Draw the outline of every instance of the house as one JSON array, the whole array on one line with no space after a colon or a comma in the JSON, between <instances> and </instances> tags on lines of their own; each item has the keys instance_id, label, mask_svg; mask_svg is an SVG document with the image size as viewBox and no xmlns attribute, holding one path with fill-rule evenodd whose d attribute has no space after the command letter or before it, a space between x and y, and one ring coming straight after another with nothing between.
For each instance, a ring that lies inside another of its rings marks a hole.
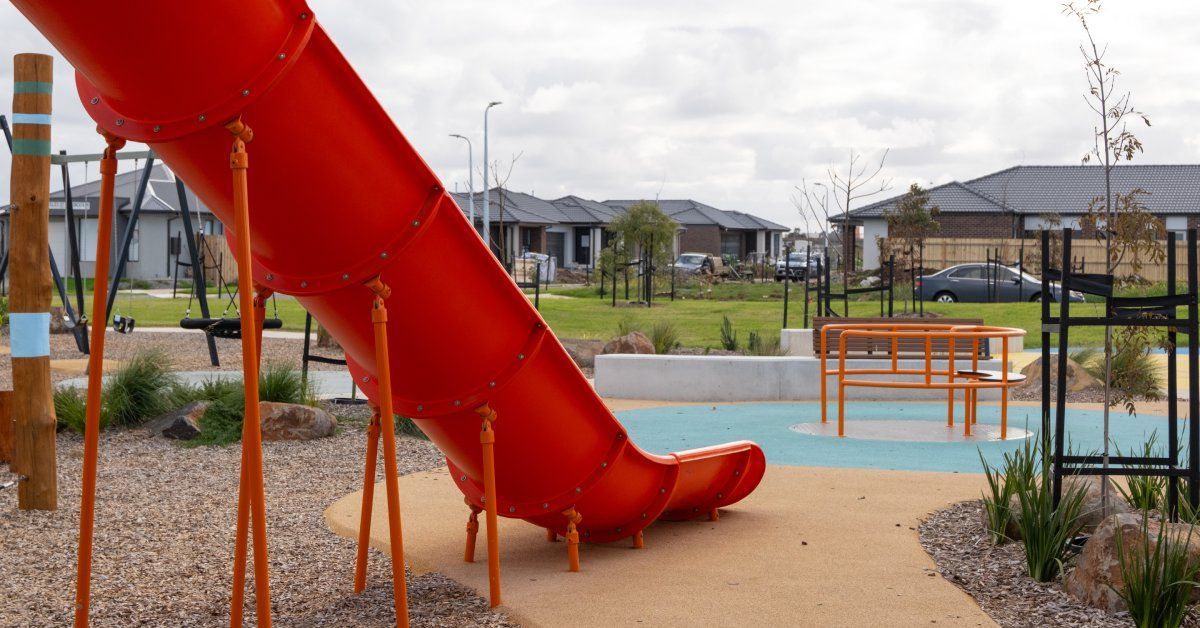
<instances>
[{"instance_id":1,"label":"house","mask_svg":"<svg viewBox=\"0 0 1200 628\"><path fill-rule=\"evenodd\" d=\"M495 187L489 191L491 241L496 252L503 241L509 259L527 251L549 254L555 258L560 267L579 268L594 266L601 250L609 243L608 225L638 200L612 200L600 202L571 195L548 201L528 194ZM701 252L717 255L728 255L740 260L756 252L765 252L770 258L779 254L782 236L789 228L743 212L718 209L692 200L657 201L661 209L680 226L674 246L676 252ZM475 193L476 229L482 229L482 193ZM469 211L469 194L454 192L453 197L464 212Z\"/></svg>"},{"instance_id":2,"label":"house","mask_svg":"<svg viewBox=\"0 0 1200 628\"><path fill-rule=\"evenodd\" d=\"M1016 166L964 182L953 181L929 189L929 205L938 207L939 238L1007 238L1033 234L1051 224L1053 215L1063 227L1077 228L1093 199L1104 194L1105 187L1103 166L1077 165L1073 166ZM1189 227L1200 226L1200 165L1120 165L1113 170L1112 183L1114 192L1126 193L1139 188L1147 192L1140 199L1151 213L1162 219L1167 229L1181 234ZM830 221L844 234L850 233L861 239L863 265L867 269L879 267L879 239L888 237L887 215L905 195L897 195L833 217ZM843 246L848 253L853 239L843 237Z\"/></svg>"},{"instance_id":3,"label":"house","mask_svg":"<svg viewBox=\"0 0 1200 628\"><path fill-rule=\"evenodd\" d=\"M173 276L178 253L186 262L187 253L179 211L179 201L173 176L165 166L158 164L152 168L138 223L131 241L125 277L137 280L167 279ZM99 180L72 186L71 191L79 248L81 272L85 277L94 275L95 245L97 236L99 200ZM49 194L49 238L51 251L60 271L66 276L71 263L66 214L66 197L62 189ZM116 174L114 189L114 231L112 236L114 264L117 257L121 239L130 220L134 200L142 169ZM187 203L193 219L193 228L197 234L223 234L223 225L189 189ZM8 211L0 207L0 232L7 234Z\"/></svg>"}]
</instances>

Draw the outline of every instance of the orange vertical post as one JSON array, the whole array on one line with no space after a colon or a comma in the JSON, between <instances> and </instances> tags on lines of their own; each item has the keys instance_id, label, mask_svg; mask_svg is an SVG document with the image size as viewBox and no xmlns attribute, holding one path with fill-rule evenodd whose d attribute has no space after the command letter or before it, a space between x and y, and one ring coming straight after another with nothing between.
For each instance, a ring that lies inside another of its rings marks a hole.
<instances>
[{"instance_id":1,"label":"orange vertical post","mask_svg":"<svg viewBox=\"0 0 1200 628\"><path fill-rule=\"evenodd\" d=\"M644 549L644 538L643 531L638 531L633 537L633 549Z\"/></svg>"},{"instance_id":2,"label":"orange vertical post","mask_svg":"<svg viewBox=\"0 0 1200 628\"><path fill-rule=\"evenodd\" d=\"M577 525L582 521L582 517L573 507L566 510L561 513L568 519L567 531L565 537L567 542L569 571L573 572L580 572L579 536Z\"/></svg>"},{"instance_id":3,"label":"orange vertical post","mask_svg":"<svg viewBox=\"0 0 1200 628\"><path fill-rule=\"evenodd\" d=\"M845 396L844 375L845 371L846 343L847 334L850 330L842 330L839 336L838 380L838 437L844 437L845 407L844 408Z\"/></svg>"},{"instance_id":4,"label":"orange vertical post","mask_svg":"<svg viewBox=\"0 0 1200 628\"><path fill-rule=\"evenodd\" d=\"M949 349L947 369L949 383L953 385L955 378L955 369L954 365L955 353L955 340L952 335L948 337ZM953 427L954 423L954 414L955 390L952 386L947 389L948 395L948 427ZM965 418L968 434L970 429L970 420L969 415ZM964 390L964 401L966 401L966 394Z\"/></svg>"},{"instance_id":5,"label":"orange vertical post","mask_svg":"<svg viewBox=\"0 0 1200 628\"><path fill-rule=\"evenodd\" d=\"M407 628L409 624L406 580L400 510L394 415L388 346L387 325L388 318L385 300L391 296L391 290L377 277L366 283L375 295L372 306L376 366L384 457L389 533L389 542L391 547L394 602L397 627Z\"/></svg>"},{"instance_id":6,"label":"orange vertical post","mask_svg":"<svg viewBox=\"0 0 1200 628\"><path fill-rule=\"evenodd\" d=\"M50 168L51 113L53 68L52 56L37 54L19 54L14 56L13 135L12 144L10 229L11 233L9 275L11 291L8 300L14 413L12 470L20 476L17 491L20 510L55 510L57 506L56 420L52 400L49 333L52 298L50 266L47 254Z\"/></svg>"},{"instance_id":7,"label":"orange vertical post","mask_svg":"<svg viewBox=\"0 0 1200 628\"><path fill-rule=\"evenodd\" d=\"M360 593L365 589L368 552L373 505L373 500L380 433L381 414L377 405L373 410L373 414L367 430L367 448L365 458L363 493L361 504L354 584L354 593Z\"/></svg>"},{"instance_id":8,"label":"orange vertical post","mask_svg":"<svg viewBox=\"0 0 1200 628\"><path fill-rule=\"evenodd\" d=\"M88 360L88 381L85 411L84 445L80 513L80 530L78 554L74 625L78 628L86 627L89 623L90 590L98 449L98 441L105 331L105 323L111 236L113 222L114 186L117 165L116 152L125 145L125 141L100 130L107 143L100 164L101 177L96 249L94 269L94 288L90 334L90 352Z\"/></svg>"},{"instance_id":9,"label":"orange vertical post","mask_svg":"<svg viewBox=\"0 0 1200 628\"><path fill-rule=\"evenodd\" d=\"M1001 390L1002 394L1001 403L1001 440L1006 440L1007 426L1008 383L1008 355L1009 337L1006 335L1002 337L1002 351L1001 374L1002 383Z\"/></svg>"},{"instance_id":10,"label":"orange vertical post","mask_svg":"<svg viewBox=\"0 0 1200 628\"><path fill-rule=\"evenodd\" d=\"M498 543L498 513L494 451L495 435L493 424L496 418L496 413L490 406L485 404L475 410L483 419L480 436L482 451L485 492L484 503L487 527L490 606L494 608L502 603Z\"/></svg>"},{"instance_id":11,"label":"orange vertical post","mask_svg":"<svg viewBox=\"0 0 1200 628\"><path fill-rule=\"evenodd\" d=\"M464 552L464 562L473 563L475 553L479 524L478 516L482 509L475 505L468 503L470 512L466 529L467 534Z\"/></svg>"},{"instance_id":12,"label":"orange vertical post","mask_svg":"<svg viewBox=\"0 0 1200 628\"><path fill-rule=\"evenodd\" d=\"M823 326L820 332L819 370L820 386L821 423L827 423L827 393L826 388L827 380L826 365L827 343L827 329Z\"/></svg>"},{"instance_id":13,"label":"orange vertical post","mask_svg":"<svg viewBox=\"0 0 1200 628\"><path fill-rule=\"evenodd\" d=\"M254 560L256 615L258 625L267 628L271 627L270 594L267 543L265 494L263 474L261 427L259 404L258 333L244 333L248 322L253 322L254 294L252 275L251 238L248 201L248 156L245 145L254 137L250 128L238 119L225 126L234 136L229 158L232 180L236 241L235 255L238 271L239 311L243 332L241 341L245 398L242 440L242 469L239 490L238 535L245 535L243 523L248 518L252 528ZM235 547L235 570L231 625L240 627L242 610L240 602L242 594L237 577L238 570L244 570L244 555L238 560L239 547Z\"/></svg>"},{"instance_id":14,"label":"orange vertical post","mask_svg":"<svg viewBox=\"0 0 1200 628\"><path fill-rule=\"evenodd\" d=\"M249 486L247 475L249 468L246 456L247 450L243 448L239 481L239 496L235 537L235 556L231 602L231 625L240 626L243 620L244 606L244 591L250 509L249 501L246 492ZM255 285L253 309L255 352L255 369L257 373L261 364L263 325L265 318L265 303L273 292L263 286ZM247 332L243 329L243 336Z\"/></svg>"}]
</instances>

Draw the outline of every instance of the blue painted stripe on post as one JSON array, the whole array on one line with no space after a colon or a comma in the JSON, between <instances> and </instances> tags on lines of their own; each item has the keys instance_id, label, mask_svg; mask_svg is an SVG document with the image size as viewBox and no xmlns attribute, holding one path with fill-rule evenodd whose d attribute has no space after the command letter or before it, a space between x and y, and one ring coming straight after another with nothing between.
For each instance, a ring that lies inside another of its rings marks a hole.
<instances>
[{"instance_id":1,"label":"blue painted stripe on post","mask_svg":"<svg viewBox=\"0 0 1200 628\"><path fill-rule=\"evenodd\" d=\"M49 337L50 313L9 313L9 320L11 343L11 357L16 358L25 358L46 357L50 356L50 341Z\"/></svg>"},{"instance_id":2,"label":"blue painted stripe on post","mask_svg":"<svg viewBox=\"0 0 1200 628\"><path fill-rule=\"evenodd\" d=\"M18 81L14 83L14 93L20 94L23 93L41 93L48 94L52 93L52 83L48 82L30 81Z\"/></svg>"},{"instance_id":3,"label":"blue painted stripe on post","mask_svg":"<svg viewBox=\"0 0 1200 628\"><path fill-rule=\"evenodd\" d=\"M51 152L50 140L45 140L14 138L12 148L13 155L37 156L49 156Z\"/></svg>"},{"instance_id":4,"label":"blue painted stripe on post","mask_svg":"<svg viewBox=\"0 0 1200 628\"><path fill-rule=\"evenodd\" d=\"M17 124L51 125L51 114L12 113L12 123Z\"/></svg>"}]
</instances>

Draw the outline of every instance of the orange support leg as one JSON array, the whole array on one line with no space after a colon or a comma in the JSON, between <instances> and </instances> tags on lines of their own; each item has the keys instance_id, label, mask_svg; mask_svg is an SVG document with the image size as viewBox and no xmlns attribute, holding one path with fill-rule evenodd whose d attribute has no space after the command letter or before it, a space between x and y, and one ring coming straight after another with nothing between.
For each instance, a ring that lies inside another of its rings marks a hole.
<instances>
[{"instance_id":1,"label":"orange support leg","mask_svg":"<svg viewBox=\"0 0 1200 628\"><path fill-rule=\"evenodd\" d=\"M258 334L242 333L243 381L245 392L245 404L242 443L242 470L239 491L238 525L241 542L235 549L235 564L233 602L231 610L231 626L240 627L242 619L242 589L237 572L244 572L245 544L243 522L248 518L252 526L255 576L256 616L258 625L267 628L271 625L269 577L267 557L266 511L264 490L258 383ZM225 126L234 136L229 162L232 174L235 221L235 231L238 235L235 254L238 270L239 309L244 331L248 316L252 316L255 308L251 264L251 238L248 203L248 157L245 144L253 138L252 130L238 119Z\"/></svg>"},{"instance_id":2,"label":"orange support leg","mask_svg":"<svg viewBox=\"0 0 1200 628\"><path fill-rule=\"evenodd\" d=\"M489 405L483 405L475 410L483 419L480 437L483 463L486 521L487 527L490 606L494 608L502 603L501 598L500 573L498 545L498 511L494 451L495 433L493 429L496 413Z\"/></svg>"},{"instance_id":3,"label":"orange support leg","mask_svg":"<svg viewBox=\"0 0 1200 628\"><path fill-rule=\"evenodd\" d=\"M819 371L820 383L820 392L821 424L827 423L827 381L826 366L827 340L826 331L823 329L817 332L821 334L820 339Z\"/></svg>"},{"instance_id":4,"label":"orange support leg","mask_svg":"<svg viewBox=\"0 0 1200 628\"><path fill-rule=\"evenodd\" d=\"M717 508L712 508L709 513L709 522L715 522L719 521L719 514Z\"/></svg>"},{"instance_id":5,"label":"orange support leg","mask_svg":"<svg viewBox=\"0 0 1200 628\"><path fill-rule=\"evenodd\" d=\"M633 537L633 549L644 549L644 540L643 531L638 531Z\"/></svg>"},{"instance_id":6,"label":"orange support leg","mask_svg":"<svg viewBox=\"0 0 1200 628\"><path fill-rule=\"evenodd\" d=\"M466 529L467 534L464 552L464 562L473 563L475 554L477 537L479 526L479 522L478 517L482 509L472 504L468 504L470 509L470 513Z\"/></svg>"},{"instance_id":7,"label":"orange support leg","mask_svg":"<svg viewBox=\"0 0 1200 628\"><path fill-rule=\"evenodd\" d=\"M546 529L546 538L547 542L551 542L552 543L557 542L558 536L556 532L551 529Z\"/></svg>"},{"instance_id":8,"label":"orange support leg","mask_svg":"<svg viewBox=\"0 0 1200 628\"><path fill-rule=\"evenodd\" d=\"M239 482L239 505L237 513L237 526L235 536L235 557L231 603L231 625L241 626L244 609L244 591L249 521L249 502L246 492L249 488L247 459L243 449ZM265 318L265 303L273 292L266 288L256 284L253 302L255 327L254 332L256 355L255 368L257 373L261 364L263 323Z\"/></svg>"},{"instance_id":9,"label":"orange support leg","mask_svg":"<svg viewBox=\"0 0 1200 628\"><path fill-rule=\"evenodd\" d=\"M379 408L375 407L367 430L367 449L365 458L364 485L360 513L360 520L354 584L354 593L361 593L365 588L373 502L381 418Z\"/></svg>"},{"instance_id":10,"label":"orange support leg","mask_svg":"<svg viewBox=\"0 0 1200 628\"><path fill-rule=\"evenodd\" d=\"M389 541L392 552L392 569L396 625L402 628L409 627L406 581L400 512L394 417L387 338L387 313L385 301L390 295L390 289L376 278L366 284L375 294L372 309L372 319L374 330L375 352L384 458L389 530Z\"/></svg>"},{"instance_id":11,"label":"orange support leg","mask_svg":"<svg viewBox=\"0 0 1200 628\"><path fill-rule=\"evenodd\" d=\"M74 625L78 628L86 627L89 622L90 590L98 449L98 441L106 318L107 282L102 279L95 282L90 333L91 350L88 360L88 381L85 418L85 430L80 515L80 524ZM100 163L101 181L95 268L95 278L108 278L113 212L114 181L117 169L116 152L125 145L125 141L102 131L107 145Z\"/></svg>"},{"instance_id":12,"label":"orange support leg","mask_svg":"<svg viewBox=\"0 0 1200 628\"><path fill-rule=\"evenodd\" d=\"M582 521L582 517L574 508L570 508L561 513L568 519L567 532L565 536L567 543L569 570L572 572L580 572L579 542L579 534L577 528L577 524Z\"/></svg>"}]
</instances>

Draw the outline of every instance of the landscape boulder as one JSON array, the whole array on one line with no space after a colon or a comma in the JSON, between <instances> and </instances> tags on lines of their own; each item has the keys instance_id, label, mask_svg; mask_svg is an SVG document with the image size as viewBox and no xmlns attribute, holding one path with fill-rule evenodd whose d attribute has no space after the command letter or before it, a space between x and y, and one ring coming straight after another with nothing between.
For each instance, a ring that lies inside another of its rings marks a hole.
<instances>
[{"instance_id":1,"label":"landscape boulder","mask_svg":"<svg viewBox=\"0 0 1200 628\"><path fill-rule=\"evenodd\" d=\"M576 339L565 338L560 340L568 353L578 366L582 368L590 368L594 367L595 356L605 349L605 342L598 340Z\"/></svg>"},{"instance_id":2,"label":"landscape boulder","mask_svg":"<svg viewBox=\"0 0 1200 628\"><path fill-rule=\"evenodd\" d=\"M1068 357L1067 362L1067 385L1066 390L1070 393L1091 390L1102 389L1104 384L1091 375L1079 364ZM1041 358L1038 358L1022 369L1021 373L1026 376L1026 380L1022 387L1035 387L1040 388L1041 384L1042 370ZM1050 374L1052 385L1056 385L1058 369L1058 356L1051 356Z\"/></svg>"},{"instance_id":3,"label":"landscape boulder","mask_svg":"<svg viewBox=\"0 0 1200 628\"><path fill-rule=\"evenodd\" d=\"M320 408L296 404L268 402L260 402L260 414L262 429L262 437L264 441L307 440L331 436L334 434L337 424L336 418L328 412Z\"/></svg>"},{"instance_id":4,"label":"landscape boulder","mask_svg":"<svg viewBox=\"0 0 1200 628\"><path fill-rule=\"evenodd\" d=\"M601 354L655 354L655 347L648 337L640 332L635 331L625 335L615 338L603 346Z\"/></svg>"},{"instance_id":5,"label":"landscape boulder","mask_svg":"<svg viewBox=\"0 0 1200 628\"><path fill-rule=\"evenodd\" d=\"M68 320L64 308L60 306L52 306L50 309L50 334L67 334L71 331L68 327Z\"/></svg>"},{"instance_id":6,"label":"landscape boulder","mask_svg":"<svg viewBox=\"0 0 1200 628\"><path fill-rule=\"evenodd\" d=\"M1117 592L1124 586L1121 570L1121 560L1117 552L1117 537L1121 539L1121 546L1127 557L1133 552L1143 551L1147 532L1152 552L1163 525L1168 526L1166 532L1180 542L1188 544L1188 552L1193 560L1200 560L1200 533L1190 532L1191 526L1180 523L1165 523L1151 519L1143 529L1143 516L1139 513L1119 513L1106 518L1096 529L1084 547L1073 570L1064 577L1064 588L1067 593L1084 604L1114 612L1125 610L1125 605ZM1200 599L1200 589L1193 589L1192 601Z\"/></svg>"},{"instance_id":7,"label":"landscape boulder","mask_svg":"<svg viewBox=\"0 0 1200 628\"><path fill-rule=\"evenodd\" d=\"M207 401L194 401L182 407L151 420L147 426L147 430L153 435L175 440L191 440L200 435L200 420L209 405Z\"/></svg>"}]
</instances>

